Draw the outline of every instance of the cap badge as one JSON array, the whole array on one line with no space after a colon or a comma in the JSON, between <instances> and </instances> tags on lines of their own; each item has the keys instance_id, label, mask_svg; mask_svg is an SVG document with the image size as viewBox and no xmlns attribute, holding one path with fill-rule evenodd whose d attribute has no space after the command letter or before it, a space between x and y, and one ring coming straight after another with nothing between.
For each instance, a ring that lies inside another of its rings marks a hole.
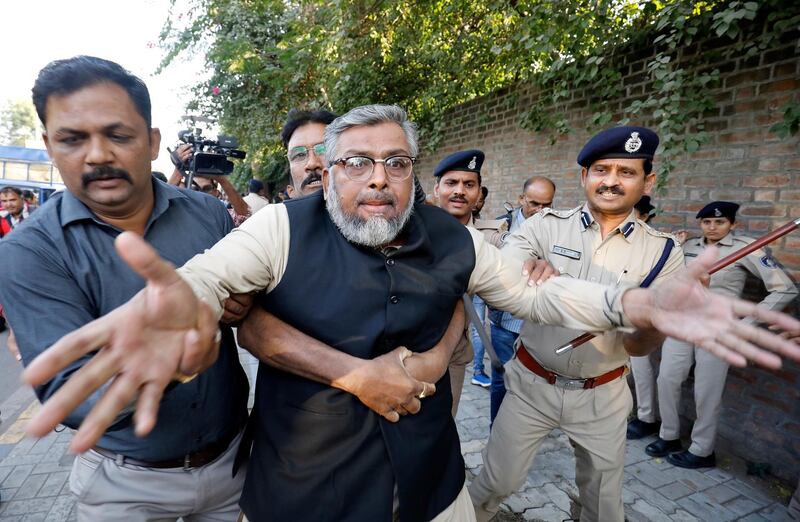
<instances>
[{"instance_id":1,"label":"cap badge","mask_svg":"<svg viewBox=\"0 0 800 522\"><path fill-rule=\"evenodd\" d=\"M714 211L714 216L717 217L722 217L723 215L721 211L717 208L715 208Z\"/></svg>"},{"instance_id":2,"label":"cap badge","mask_svg":"<svg viewBox=\"0 0 800 522\"><path fill-rule=\"evenodd\" d=\"M637 151L641 148L642 141L639 137L639 132L632 132L630 138L626 141L625 146L625 150L629 153L633 153Z\"/></svg>"},{"instance_id":3,"label":"cap badge","mask_svg":"<svg viewBox=\"0 0 800 522\"><path fill-rule=\"evenodd\" d=\"M476 167L476 156L473 156L471 160L468 165L468 168L471 169L475 169Z\"/></svg>"}]
</instances>

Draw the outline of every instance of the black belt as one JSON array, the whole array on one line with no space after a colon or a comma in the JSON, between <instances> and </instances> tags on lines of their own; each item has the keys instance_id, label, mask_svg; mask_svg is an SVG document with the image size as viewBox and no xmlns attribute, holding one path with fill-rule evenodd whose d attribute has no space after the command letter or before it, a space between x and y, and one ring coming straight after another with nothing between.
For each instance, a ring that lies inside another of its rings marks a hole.
<instances>
[{"instance_id":1,"label":"black belt","mask_svg":"<svg viewBox=\"0 0 800 522\"><path fill-rule=\"evenodd\" d=\"M239 433L238 429L231 434L192 453L188 453L181 458L171 459L160 461L144 461L125 456L95 445L92 449L99 454L115 461L119 465L127 464L142 467L163 469L174 468L178 468L189 469L202 467L214 461L227 450L231 443Z\"/></svg>"}]
</instances>

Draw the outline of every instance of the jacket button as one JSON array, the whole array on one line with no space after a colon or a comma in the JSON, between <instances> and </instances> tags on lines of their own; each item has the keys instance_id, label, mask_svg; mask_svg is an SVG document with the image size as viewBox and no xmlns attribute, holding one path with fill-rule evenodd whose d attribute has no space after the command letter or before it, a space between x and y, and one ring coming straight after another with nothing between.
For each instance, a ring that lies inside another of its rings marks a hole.
<instances>
[{"instance_id":1,"label":"jacket button","mask_svg":"<svg viewBox=\"0 0 800 522\"><path fill-rule=\"evenodd\" d=\"M390 303L395 304L399 303L399 297L395 295L394 295L390 297Z\"/></svg>"},{"instance_id":2,"label":"jacket button","mask_svg":"<svg viewBox=\"0 0 800 522\"><path fill-rule=\"evenodd\" d=\"M395 265L395 261L391 258L386 260L386 264L389 266L393 266Z\"/></svg>"}]
</instances>

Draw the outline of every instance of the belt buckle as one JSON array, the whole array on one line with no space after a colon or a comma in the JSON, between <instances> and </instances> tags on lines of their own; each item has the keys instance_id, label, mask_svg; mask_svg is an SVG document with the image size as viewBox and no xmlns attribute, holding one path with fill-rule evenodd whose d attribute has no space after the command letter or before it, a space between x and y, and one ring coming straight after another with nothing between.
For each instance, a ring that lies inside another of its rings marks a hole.
<instances>
[{"instance_id":1,"label":"belt buckle","mask_svg":"<svg viewBox=\"0 0 800 522\"><path fill-rule=\"evenodd\" d=\"M570 390L583 390L587 379L571 379L560 375L556 375L555 383L554 384L555 386Z\"/></svg>"}]
</instances>

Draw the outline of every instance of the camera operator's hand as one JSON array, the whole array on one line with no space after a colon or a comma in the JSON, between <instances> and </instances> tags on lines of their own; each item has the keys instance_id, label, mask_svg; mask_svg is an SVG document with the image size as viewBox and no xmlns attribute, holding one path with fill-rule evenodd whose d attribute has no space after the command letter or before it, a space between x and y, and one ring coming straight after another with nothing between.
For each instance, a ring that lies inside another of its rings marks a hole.
<instances>
[{"instance_id":1,"label":"camera operator's hand","mask_svg":"<svg viewBox=\"0 0 800 522\"><path fill-rule=\"evenodd\" d=\"M175 166L175 168L168 181L169 184L179 186L183 181L184 173L188 167L192 156L193 148L191 144L180 144L175 150L170 153L170 158Z\"/></svg>"},{"instance_id":2,"label":"camera operator's hand","mask_svg":"<svg viewBox=\"0 0 800 522\"><path fill-rule=\"evenodd\" d=\"M176 167L180 169L185 170L188 165L192 155L193 150L193 146L190 144L180 144L171 154L171 158Z\"/></svg>"}]
</instances>

